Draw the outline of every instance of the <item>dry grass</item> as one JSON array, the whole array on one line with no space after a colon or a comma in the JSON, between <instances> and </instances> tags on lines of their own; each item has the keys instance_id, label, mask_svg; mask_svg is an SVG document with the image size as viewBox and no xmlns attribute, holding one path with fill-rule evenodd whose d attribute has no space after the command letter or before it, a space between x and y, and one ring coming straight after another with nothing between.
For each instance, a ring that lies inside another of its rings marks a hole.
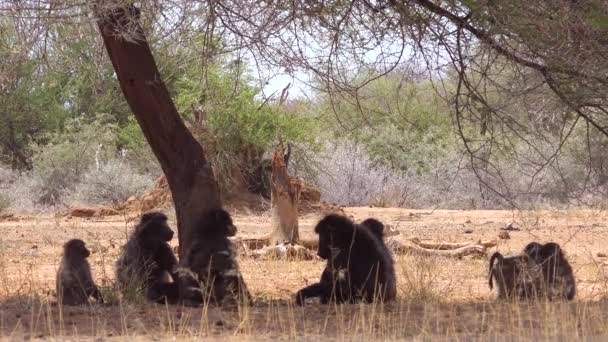
<instances>
[{"instance_id":1,"label":"dry grass","mask_svg":"<svg viewBox=\"0 0 608 342\"><path fill-rule=\"evenodd\" d=\"M346 211L357 219L375 216L396 227L406 236L457 242L496 238L500 227L512 222L523 230L511 233L511 240L501 241L497 249L505 253L519 251L529 240L556 241L563 245L576 273L579 296L572 302L495 303L487 284L487 260L483 258L443 259L409 255L396 257L399 297L398 302L384 305L313 305L294 307L292 297L296 290L318 279L323 265L322 261L268 261L240 258L241 269L256 302L246 307L219 308L215 307L191 308L122 302L112 289L114 261L132 223L121 219L92 220L66 219L55 216L41 216L0 223L0 335L7 339L44 338L147 340L157 335L162 340L171 338L188 340L197 338L222 339L229 337L241 340L279 339L324 340L403 339L426 340L493 340L560 339L571 341L608 337L608 305L603 300L606 296L606 273L603 259L595 257L597 251L608 252L605 213L595 211L545 211L523 212L493 211L412 211L391 208L351 208ZM110 304L105 306L58 308L54 296L54 278L63 242L74 237L83 238L93 251L90 261L96 278ZM268 232L269 216L236 215L235 220L243 237L259 236ZM312 226L319 217L308 215L301 218L302 237L312 237ZM473 229L473 234L465 234L464 229Z\"/></svg>"}]
</instances>

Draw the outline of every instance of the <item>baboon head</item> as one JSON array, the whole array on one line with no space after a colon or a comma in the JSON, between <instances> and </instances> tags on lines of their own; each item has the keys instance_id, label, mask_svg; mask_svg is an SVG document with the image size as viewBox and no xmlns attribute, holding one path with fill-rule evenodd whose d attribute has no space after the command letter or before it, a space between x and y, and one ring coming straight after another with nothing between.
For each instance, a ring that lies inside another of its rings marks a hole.
<instances>
[{"instance_id":1,"label":"baboon head","mask_svg":"<svg viewBox=\"0 0 608 342\"><path fill-rule=\"evenodd\" d=\"M86 247L85 241L78 239L72 239L64 244L64 254L67 259L72 260L78 260L87 258L90 254L90 252Z\"/></svg>"},{"instance_id":2,"label":"baboon head","mask_svg":"<svg viewBox=\"0 0 608 342\"><path fill-rule=\"evenodd\" d=\"M361 223L361 225L367 227L373 234L374 235L381 240L383 239L384 233L383 235L384 227L383 223L378 220L374 218L368 218Z\"/></svg>"},{"instance_id":3,"label":"baboon head","mask_svg":"<svg viewBox=\"0 0 608 342\"><path fill-rule=\"evenodd\" d=\"M333 255L348 248L354 236L355 231L354 224L349 218L335 214L330 214L321 220L315 227L315 231L319 236L318 256L324 259L329 259Z\"/></svg>"},{"instance_id":4,"label":"baboon head","mask_svg":"<svg viewBox=\"0 0 608 342\"><path fill-rule=\"evenodd\" d=\"M213 209L206 214L202 222L199 226L203 233L207 234L223 236L233 236L236 234L237 230L236 226L233 223L232 219L230 215L226 210L222 209Z\"/></svg>"},{"instance_id":5,"label":"baboon head","mask_svg":"<svg viewBox=\"0 0 608 342\"><path fill-rule=\"evenodd\" d=\"M536 242L530 242L524 249L524 254L526 255L533 260L538 263L542 261L541 255L540 253L543 246L540 243Z\"/></svg>"},{"instance_id":6,"label":"baboon head","mask_svg":"<svg viewBox=\"0 0 608 342\"><path fill-rule=\"evenodd\" d=\"M561 259L565 258L564 257L562 250L558 243L550 242L542 246L539 250L539 255L541 259L542 260L546 260L549 258L553 258L553 257Z\"/></svg>"},{"instance_id":7,"label":"baboon head","mask_svg":"<svg viewBox=\"0 0 608 342\"><path fill-rule=\"evenodd\" d=\"M170 241L173 237L174 231L167 225L167 217L165 214L158 212L151 212L143 215L136 230L138 237L147 245L155 245L162 242Z\"/></svg>"}]
</instances>

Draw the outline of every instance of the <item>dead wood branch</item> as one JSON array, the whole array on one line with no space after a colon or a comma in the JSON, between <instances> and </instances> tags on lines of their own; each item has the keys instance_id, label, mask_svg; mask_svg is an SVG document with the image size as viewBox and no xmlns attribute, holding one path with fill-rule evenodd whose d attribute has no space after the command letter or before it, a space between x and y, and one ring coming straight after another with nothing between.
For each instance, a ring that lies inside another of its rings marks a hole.
<instances>
[{"instance_id":1,"label":"dead wood branch","mask_svg":"<svg viewBox=\"0 0 608 342\"><path fill-rule=\"evenodd\" d=\"M267 246L251 252L250 256L256 259L275 260L279 259L296 261L303 260L312 260L317 258L315 252L303 246L295 244L286 243L282 243L274 246Z\"/></svg>"},{"instance_id":2,"label":"dead wood branch","mask_svg":"<svg viewBox=\"0 0 608 342\"><path fill-rule=\"evenodd\" d=\"M450 250L430 249L424 248L418 245L396 239L389 239L387 242L387 246L396 254L400 254L409 253L428 256L440 256L452 258L460 258L467 255L486 255L486 246L472 244Z\"/></svg>"},{"instance_id":3,"label":"dead wood branch","mask_svg":"<svg viewBox=\"0 0 608 342\"><path fill-rule=\"evenodd\" d=\"M410 238L407 240L422 248L436 250L453 250L465 247L474 246L482 246L486 248L491 248L497 246L497 241L495 240L482 241L480 240L476 242L437 242L421 241L419 238L415 237L414 238Z\"/></svg>"}]
</instances>

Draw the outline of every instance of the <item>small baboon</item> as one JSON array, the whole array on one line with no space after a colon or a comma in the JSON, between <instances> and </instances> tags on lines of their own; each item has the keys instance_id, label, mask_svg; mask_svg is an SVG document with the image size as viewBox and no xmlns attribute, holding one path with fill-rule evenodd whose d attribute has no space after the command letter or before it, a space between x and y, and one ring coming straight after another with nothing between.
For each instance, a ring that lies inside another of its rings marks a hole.
<instances>
[{"instance_id":1,"label":"small baboon","mask_svg":"<svg viewBox=\"0 0 608 342\"><path fill-rule=\"evenodd\" d=\"M322 219L314 229L319 236L318 256L328 261L326 267L322 274L320 282L301 289L296 295L296 303L301 306L307 298L319 297L322 303L333 301L338 303L363 301L370 302L376 299L387 301L393 300L396 295L396 289L394 269L391 257L376 234L372 226L371 230L367 225L354 223L349 219L343 216L332 214Z\"/></svg>"},{"instance_id":2,"label":"small baboon","mask_svg":"<svg viewBox=\"0 0 608 342\"><path fill-rule=\"evenodd\" d=\"M57 273L56 280L56 290L59 303L66 305L79 305L89 303L89 296L95 298L98 303L103 303L103 299L100 292L92 278L90 265L87 259L91 253L86 247L85 242L79 239L72 239L65 243L63 247L64 251L60 266Z\"/></svg>"},{"instance_id":3,"label":"small baboon","mask_svg":"<svg viewBox=\"0 0 608 342\"><path fill-rule=\"evenodd\" d=\"M543 294L549 299L565 299L572 300L576 292L576 284L572 268L568 262L561 248L558 243L549 242L541 246L538 252L539 261L542 268L542 278L543 282L541 287Z\"/></svg>"},{"instance_id":4,"label":"small baboon","mask_svg":"<svg viewBox=\"0 0 608 342\"><path fill-rule=\"evenodd\" d=\"M369 218L365 220L360 224L368 228L376 237L382 241L384 237L384 224L378 220L374 218Z\"/></svg>"},{"instance_id":5,"label":"small baboon","mask_svg":"<svg viewBox=\"0 0 608 342\"><path fill-rule=\"evenodd\" d=\"M239 270L235 252L232 242L227 238L235 235L237 230L228 212L222 209L218 209L209 211L198 225L193 238L193 242L187 254L185 265L190 271L180 274L180 297L183 302L192 305L200 304L209 299L218 305L226 300L234 302L242 300L250 300L251 296Z\"/></svg>"},{"instance_id":6,"label":"small baboon","mask_svg":"<svg viewBox=\"0 0 608 342\"><path fill-rule=\"evenodd\" d=\"M388 260L389 260L391 265L395 264L392 257L392 254L389 249L386 245L384 241L384 224L380 221L374 218L369 218L360 223L361 225L368 228L379 241L379 243L383 250L385 254L389 256ZM390 269L394 268L392 265Z\"/></svg>"},{"instance_id":7,"label":"small baboon","mask_svg":"<svg viewBox=\"0 0 608 342\"><path fill-rule=\"evenodd\" d=\"M117 272L117 279L119 287L124 294L128 289L134 289L138 291L142 291L148 300L159 303L174 303L178 300L177 267L177 260L168 242L173 238L173 232L167 223L167 216L159 212L151 212L143 215L130 237L127 243L122 249L121 254L116 264Z\"/></svg>"}]
</instances>

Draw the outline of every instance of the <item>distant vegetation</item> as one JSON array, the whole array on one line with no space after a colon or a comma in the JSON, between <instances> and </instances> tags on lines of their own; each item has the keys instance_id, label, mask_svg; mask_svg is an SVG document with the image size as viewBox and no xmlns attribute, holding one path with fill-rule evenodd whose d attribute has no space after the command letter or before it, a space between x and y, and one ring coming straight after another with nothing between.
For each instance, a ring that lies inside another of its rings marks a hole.
<instances>
[{"instance_id":1,"label":"distant vegetation","mask_svg":"<svg viewBox=\"0 0 608 342\"><path fill-rule=\"evenodd\" d=\"M150 33L150 40L163 77L184 120L208 152L223 190L228 193L239 183L251 181L280 140L293 144L291 173L319 186L324 200L344 205L396 206L418 208L498 208L585 205L603 205L608 191L607 140L602 134L579 121L542 86L516 96L500 88L500 82L486 88L488 105L500 107L509 117L484 116L484 106L471 103L477 116L465 121L455 115L453 101L458 82L454 70L449 69L440 76L421 76L401 67L366 84L353 96L348 92L335 92L320 80L309 97L264 99L251 65L234 52L224 51L221 37L210 41L204 34L186 30L177 37ZM161 171L124 99L96 28L88 25L50 25L46 43L22 39L22 28L6 18L0 18L0 194L0 208L35 210L79 203L117 203L150 187ZM496 61L494 70L508 88L516 72ZM494 120L502 120L511 130L489 132ZM532 115L525 103L542 104ZM555 150L566 133L569 142ZM519 120L528 120L528 125L520 125ZM364 70L367 77L375 71Z\"/></svg>"}]
</instances>

